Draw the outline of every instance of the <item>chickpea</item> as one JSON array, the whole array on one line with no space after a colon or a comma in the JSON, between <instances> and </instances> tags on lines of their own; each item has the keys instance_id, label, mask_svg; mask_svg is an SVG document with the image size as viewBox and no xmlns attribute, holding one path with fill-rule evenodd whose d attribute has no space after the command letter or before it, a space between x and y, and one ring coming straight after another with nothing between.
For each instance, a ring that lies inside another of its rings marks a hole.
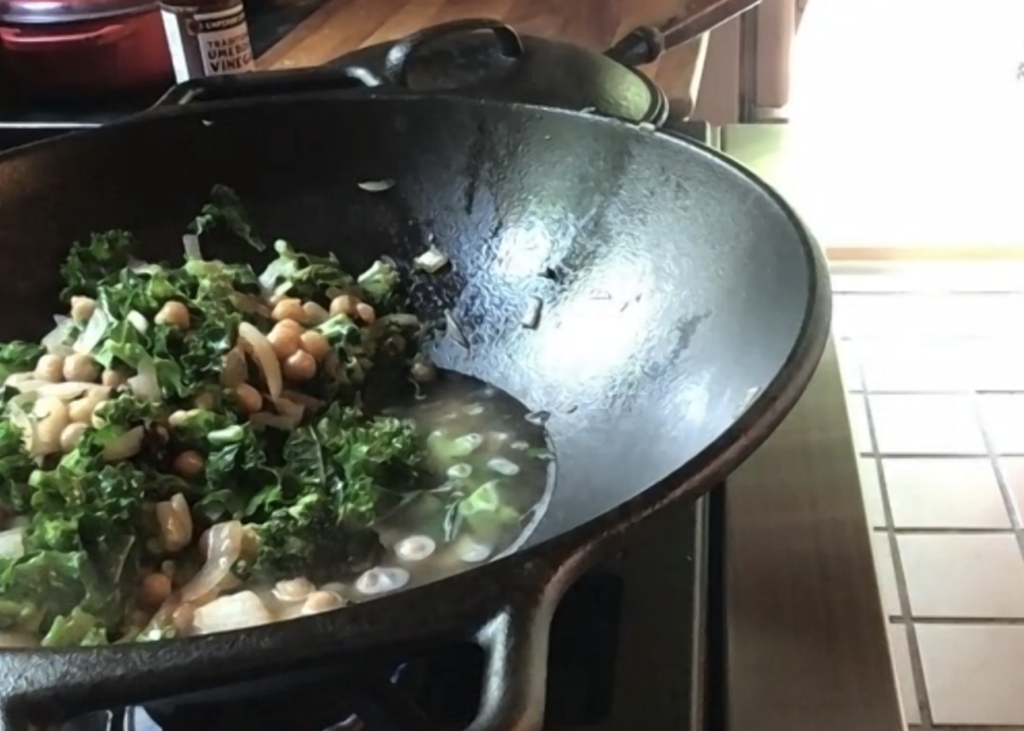
<instances>
[{"instance_id":1,"label":"chickpea","mask_svg":"<svg viewBox=\"0 0 1024 731\"><path fill-rule=\"evenodd\" d=\"M171 300L165 303L155 317L155 323L162 325L169 325L182 330L187 330L190 326L190 314L187 308L183 303Z\"/></svg>"},{"instance_id":2,"label":"chickpea","mask_svg":"<svg viewBox=\"0 0 1024 731\"><path fill-rule=\"evenodd\" d=\"M283 366L283 372L285 377L291 380L298 381L304 381L312 379L316 373L316 361L312 355L302 350L299 350L284 361Z\"/></svg>"},{"instance_id":3,"label":"chickpea","mask_svg":"<svg viewBox=\"0 0 1024 731\"><path fill-rule=\"evenodd\" d=\"M218 401L217 395L209 391L205 391L194 398L194 405L196 409L203 410L212 410L217 407Z\"/></svg>"},{"instance_id":4,"label":"chickpea","mask_svg":"<svg viewBox=\"0 0 1024 731\"><path fill-rule=\"evenodd\" d=\"M289 319L281 321L273 327L268 335L268 340L278 359L283 360L294 354L300 348L301 326ZM284 323L295 323L293 327Z\"/></svg>"},{"instance_id":5,"label":"chickpea","mask_svg":"<svg viewBox=\"0 0 1024 731\"><path fill-rule=\"evenodd\" d=\"M349 317L355 316L356 312L356 307L360 300L350 295L344 294L332 299L329 308L329 315L336 315L343 314Z\"/></svg>"},{"instance_id":6,"label":"chickpea","mask_svg":"<svg viewBox=\"0 0 1024 731\"><path fill-rule=\"evenodd\" d=\"M89 427L88 423L74 422L65 426L60 435L60 447L63 452L69 452L73 450L84 434Z\"/></svg>"},{"instance_id":7,"label":"chickpea","mask_svg":"<svg viewBox=\"0 0 1024 731\"><path fill-rule=\"evenodd\" d=\"M64 357L53 354L44 354L38 359L35 371L35 375L38 379L55 383L63 380L64 364Z\"/></svg>"},{"instance_id":8,"label":"chickpea","mask_svg":"<svg viewBox=\"0 0 1024 731\"><path fill-rule=\"evenodd\" d=\"M284 298L273 307L272 314L272 319L279 322L286 319L290 319L300 324L304 324L306 320L306 314L302 307L301 301L295 298Z\"/></svg>"},{"instance_id":9,"label":"chickpea","mask_svg":"<svg viewBox=\"0 0 1024 731\"><path fill-rule=\"evenodd\" d=\"M242 542L240 554L240 558L247 560L255 559L260 547L260 541L254 529L247 525L243 525L242 530Z\"/></svg>"},{"instance_id":10,"label":"chickpea","mask_svg":"<svg viewBox=\"0 0 1024 731\"><path fill-rule=\"evenodd\" d=\"M172 583L171 578L162 573L151 573L143 579L140 583L137 595L137 599L140 605L150 609L156 609L170 596L172 589Z\"/></svg>"},{"instance_id":11,"label":"chickpea","mask_svg":"<svg viewBox=\"0 0 1024 731\"><path fill-rule=\"evenodd\" d=\"M89 320L94 312L97 304L93 298L82 296L76 296L71 298L71 303L70 314L72 318L76 323L81 324Z\"/></svg>"},{"instance_id":12,"label":"chickpea","mask_svg":"<svg viewBox=\"0 0 1024 731\"><path fill-rule=\"evenodd\" d=\"M251 384L241 384L234 389L234 393L241 411L247 414L252 414L258 412L262 407L263 400L261 394Z\"/></svg>"},{"instance_id":13,"label":"chickpea","mask_svg":"<svg viewBox=\"0 0 1024 731\"><path fill-rule=\"evenodd\" d=\"M301 339L301 343L302 349L311 355L318 361L322 360L331 350L331 346L325 337L321 333L311 330L302 334Z\"/></svg>"},{"instance_id":14,"label":"chickpea","mask_svg":"<svg viewBox=\"0 0 1024 731\"><path fill-rule=\"evenodd\" d=\"M185 479L193 479L200 476L205 468L205 463L203 457L198 453L192 450L187 450L178 454L173 461L173 471Z\"/></svg>"},{"instance_id":15,"label":"chickpea","mask_svg":"<svg viewBox=\"0 0 1024 731\"><path fill-rule=\"evenodd\" d=\"M100 379L102 385L113 388L117 388L126 384L128 379L126 374L122 371L117 369L105 369L102 373Z\"/></svg>"},{"instance_id":16,"label":"chickpea","mask_svg":"<svg viewBox=\"0 0 1024 731\"><path fill-rule=\"evenodd\" d=\"M160 565L160 572L164 574L173 580L175 574L176 568L175 562L172 560L164 560Z\"/></svg>"},{"instance_id":17,"label":"chickpea","mask_svg":"<svg viewBox=\"0 0 1024 731\"><path fill-rule=\"evenodd\" d=\"M318 325L328 319L330 315L327 309L315 302L308 301L303 304L303 310L306 317L306 324L313 326Z\"/></svg>"},{"instance_id":18,"label":"chickpea","mask_svg":"<svg viewBox=\"0 0 1024 731\"><path fill-rule=\"evenodd\" d=\"M280 327L297 331L300 335L305 330L304 326L295 320L290 318L285 318L277 323Z\"/></svg>"},{"instance_id":19,"label":"chickpea","mask_svg":"<svg viewBox=\"0 0 1024 731\"><path fill-rule=\"evenodd\" d=\"M64 359L63 374L66 381L78 381L93 382L99 379L100 375L100 368L90 355L86 354L73 354Z\"/></svg>"},{"instance_id":20,"label":"chickpea","mask_svg":"<svg viewBox=\"0 0 1024 731\"><path fill-rule=\"evenodd\" d=\"M356 305L356 316L366 324L368 325L373 323L376 319L376 314L374 308L366 302L361 302Z\"/></svg>"}]
</instances>

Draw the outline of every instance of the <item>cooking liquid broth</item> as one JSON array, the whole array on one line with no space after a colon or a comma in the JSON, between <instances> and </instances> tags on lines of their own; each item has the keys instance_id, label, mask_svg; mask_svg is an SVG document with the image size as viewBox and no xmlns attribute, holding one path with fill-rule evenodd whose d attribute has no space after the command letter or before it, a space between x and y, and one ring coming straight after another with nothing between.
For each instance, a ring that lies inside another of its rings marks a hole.
<instances>
[{"instance_id":1,"label":"cooking liquid broth","mask_svg":"<svg viewBox=\"0 0 1024 731\"><path fill-rule=\"evenodd\" d=\"M336 594L348 603L365 601L456 574L497 557L525 539L542 513L554 483L555 461L542 423L512 397L475 379L448 373L403 402L382 410L385 414L413 420L429 451L421 483L389 490L385 499L391 503L373 526L385 551L375 566L356 577L335 575L332 567L310 566L307 573L318 578L316 588ZM240 586L260 594L273 621L295 618L301 604L274 598L287 578L275 587ZM222 626L212 632L241 627ZM201 634L212 630L196 628ZM303 582L308 577L294 576Z\"/></svg>"},{"instance_id":2,"label":"cooking liquid broth","mask_svg":"<svg viewBox=\"0 0 1024 731\"><path fill-rule=\"evenodd\" d=\"M554 456L542 424L528 414L524 406L507 394L472 378L447 374L410 402L388 409L386 413L413 420L430 448L425 490L416 493L377 524L378 531L387 552L383 565L408 569L410 587L460 572L501 554L525 539L542 511L554 481ZM403 541L415 537L427 537L437 545L431 556L420 560L403 559ZM486 510L497 500L496 510ZM456 498L462 495L462 510Z\"/></svg>"}]
</instances>

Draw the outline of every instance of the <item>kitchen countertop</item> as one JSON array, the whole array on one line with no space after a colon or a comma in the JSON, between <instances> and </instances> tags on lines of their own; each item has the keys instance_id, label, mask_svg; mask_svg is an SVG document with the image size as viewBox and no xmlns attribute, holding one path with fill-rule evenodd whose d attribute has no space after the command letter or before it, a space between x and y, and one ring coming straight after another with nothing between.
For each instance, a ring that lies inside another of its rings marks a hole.
<instances>
[{"instance_id":1,"label":"kitchen countertop","mask_svg":"<svg viewBox=\"0 0 1024 731\"><path fill-rule=\"evenodd\" d=\"M400 38L423 27L462 18L489 17L503 20L522 33L572 42L601 52L636 26L647 24L659 24L668 18L685 12L686 0L480 0L329 0L258 59L260 69L294 68L322 64L340 55L366 46ZM664 90L671 100L675 114L687 114L692 110L700 80L706 45L706 35L670 51L655 63L643 68Z\"/></svg>"},{"instance_id":2,"label":"kitchen countertop","mask_svg":"<svg viewBox=\"0 0 1024 731\"><path fill-rule=\"evenodd\" d=\"M874 565L869 533L835 346L830 342L820 365L805 394L781 426L729 480L725 492L725 597L727 657L726 716L729 730L790 731L903 731L905 726Z\"/></svg>"}]
</instances>

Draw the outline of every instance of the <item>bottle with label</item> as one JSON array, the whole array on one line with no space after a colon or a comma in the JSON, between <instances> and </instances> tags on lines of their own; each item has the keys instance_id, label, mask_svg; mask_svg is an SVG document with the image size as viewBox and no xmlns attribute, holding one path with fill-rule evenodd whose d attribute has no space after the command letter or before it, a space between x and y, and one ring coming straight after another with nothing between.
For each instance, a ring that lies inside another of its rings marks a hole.
<instances>
[{"instance_id":1,"label":"bottle with label","mask_svg":"<svg viewBox=\"0 0 1024 731\"><path fill-rule=\"evenodd\" d=\"M242 0L161 0L160 7L165 33L178 83L199 77L246 72L256 70Z\"/></svg>"}]
</instances>

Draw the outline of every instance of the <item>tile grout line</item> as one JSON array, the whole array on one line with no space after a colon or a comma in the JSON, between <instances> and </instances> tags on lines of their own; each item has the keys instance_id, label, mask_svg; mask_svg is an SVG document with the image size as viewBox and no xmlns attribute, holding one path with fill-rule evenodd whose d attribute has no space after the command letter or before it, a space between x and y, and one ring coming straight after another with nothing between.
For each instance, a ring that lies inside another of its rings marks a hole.
<instances>
[{"instance_id":1,"label":"tile grout line","mask_svg":"<svg viewBox=\"0 0 1024 731\"><path fill-rule=\"evenodd\" d=\"M1024 533L1014 503L1011 491L1002 471L999 458L1013 455L1004 455L999 452L994 438L989 432L984 416L984 412L980 395L972 391L969 395L969 401L984 442L990 464L994 472L997 484L1023 561L1024 561Z\"/></svg>"},{"instance_id":2,"label":"tile grout line","mask_svg":"<svg viewBox=\"0 0 1024 731\"><path fill-rule=\"evenodd\" d=\"M879 488L886 528L901 611L901 618L904 624L910 657L911 670L914 686L912 695L916 699L921 722L918 727L922 731L931 731L933 727L931 712L915 626L913 622L907 585L900 555L892 508L889 498L884 472L881 454L878 444L864 370L859 359L856 363L856 378L864 390L858 396L862 398L868 425L868 434L875 468L879 483ZM893 663L893 671L899 686L898 673L890 644L890 656ZM891 618L885 610L886 627L891 623ZM904 711L904 723L906 723L906 711Z\"/></svg>"}]
</instances>

